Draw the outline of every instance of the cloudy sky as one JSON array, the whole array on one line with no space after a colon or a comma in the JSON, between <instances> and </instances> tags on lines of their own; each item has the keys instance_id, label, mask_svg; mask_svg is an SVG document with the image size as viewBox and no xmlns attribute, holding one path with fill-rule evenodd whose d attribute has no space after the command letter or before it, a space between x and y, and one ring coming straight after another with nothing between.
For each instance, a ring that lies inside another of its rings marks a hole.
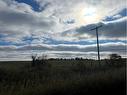
<instances>
[{"instance_id":1,"label":"cloudy sky","mask_svg":"<svg viewBox=\"0 0 127 95\"><path fill-rule=\"evenodd\" d=\"M113 53L117 53L126 58L125 50L126 46L126 29L127 13L126 0L0 0L0 60L29 60L31 55L36 54L40 55L42 54L46 54L50 57L56 58L57 57L70 58L70 57L97 58L96 37L96 32L89 30L99 25L103 25L99 30L99 38L100 46L101 58L106 58L109 54Z\"/></svg>"}]
</instances>

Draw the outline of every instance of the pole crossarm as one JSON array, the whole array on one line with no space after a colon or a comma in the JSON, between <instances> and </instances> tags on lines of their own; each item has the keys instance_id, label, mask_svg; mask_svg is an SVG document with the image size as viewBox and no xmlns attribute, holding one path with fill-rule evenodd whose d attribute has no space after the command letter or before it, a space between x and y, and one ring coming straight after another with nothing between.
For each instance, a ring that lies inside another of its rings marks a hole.
<instances>
[{"instance_id":1,"label":"pole crossarm","mask_svg":"<svg viewBox=\"0 0 127 95\"><path fill-rule=\"evenodd\" d=\"M91 31L94 30L98 29L99 28L103 26L101 25L99 26L94 27L96 28L90 29Z\"/></svg>"}]
</instances>

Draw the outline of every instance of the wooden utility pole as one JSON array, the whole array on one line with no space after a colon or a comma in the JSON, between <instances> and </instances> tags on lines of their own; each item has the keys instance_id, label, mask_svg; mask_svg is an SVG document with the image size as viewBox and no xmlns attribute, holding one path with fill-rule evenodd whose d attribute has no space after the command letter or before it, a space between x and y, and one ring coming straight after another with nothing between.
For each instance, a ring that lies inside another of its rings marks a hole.
<instances>
[{"instance_id":1,"label":"wooden utility pole","mask_svg":"<svg viewBox=\"0 0 127 95\"><path fill-rule=\"evenodd\" d=\"M97 45L98 57L99 65L100 63L100 52L99 45L99 41L98 30L101 26L102 28L102 25L98 26L97 26L94 28L90 30L96 30L97 43Z\"/></svg>"}]
</instances>

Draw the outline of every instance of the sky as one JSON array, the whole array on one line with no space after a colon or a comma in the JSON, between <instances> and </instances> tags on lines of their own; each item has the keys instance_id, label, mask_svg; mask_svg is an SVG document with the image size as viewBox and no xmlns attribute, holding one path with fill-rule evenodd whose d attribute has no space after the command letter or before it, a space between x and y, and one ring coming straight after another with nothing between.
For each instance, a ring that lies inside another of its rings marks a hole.
<instances>
[{"instance_id":1,"label":"sky","mask_svg":"<svg viewBox=\"0 0 127 95\"><path fill-rule=\"evenodd\" d=\"M122 57L126 57L126 29L127 13L126 0L0 0L0 61L17 60L30 60L31 55L39 54L37 56L46 55L50 58L72 58L79 57L97 59L96 33L95 30L89 31L97 26L102 25L102 27L98 29L100 48L101 59L108 58L108 55L114 53L120 54Z\"/></svg>"}]
</instances>

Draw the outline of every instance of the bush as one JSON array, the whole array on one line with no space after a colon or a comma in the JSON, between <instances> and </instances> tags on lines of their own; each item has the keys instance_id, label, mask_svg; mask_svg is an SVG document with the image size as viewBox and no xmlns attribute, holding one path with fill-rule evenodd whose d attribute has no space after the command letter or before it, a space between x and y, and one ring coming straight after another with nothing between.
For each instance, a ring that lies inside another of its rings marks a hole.
<instances>
[{"instance_id":1,"label":"bush","mask_svg":"<svg viewBox=\"0 0 127 95\"><path fill-rule=\"evenodd\" d=\"M109 55L110 59L110 65L119 67L123 65L124 62L123 61L122 57L118 54L111 54Z\"/></svg>"}]
</instances>

